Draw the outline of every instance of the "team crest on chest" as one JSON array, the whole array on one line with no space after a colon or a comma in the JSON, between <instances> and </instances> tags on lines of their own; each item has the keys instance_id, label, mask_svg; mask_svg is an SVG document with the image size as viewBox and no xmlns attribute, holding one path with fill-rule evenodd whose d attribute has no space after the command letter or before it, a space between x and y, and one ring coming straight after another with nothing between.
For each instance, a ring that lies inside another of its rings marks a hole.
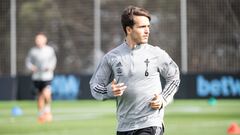
<instances>
[{"instance_id":1,"label":"team crest on chest","mask_svg":"<svg viewBox=\"0 0 240 135\"><path fill-rule=\"evenodd\" d=\"M149 76L148 67L148 65L150 62L147 58L144 62L146 65L145 75L146 77Z\"/></svg>"}]
</instances>

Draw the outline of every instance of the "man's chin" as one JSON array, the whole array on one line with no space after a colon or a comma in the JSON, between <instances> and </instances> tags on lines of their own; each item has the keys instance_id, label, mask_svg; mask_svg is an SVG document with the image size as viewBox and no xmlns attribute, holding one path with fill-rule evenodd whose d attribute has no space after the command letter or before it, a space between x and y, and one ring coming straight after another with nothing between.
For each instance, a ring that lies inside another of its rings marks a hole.
<instances>
[{"instance_id":1,"label":"man's chin","mask_svg":"<svg viewBox=\"0 0 240 135\"><path fill-rule=\"evenodd\" d=\"M141 44L145 44L149 42L147 41L143 41L145 42L141 42Z\"/></svg>"}]
</instances>

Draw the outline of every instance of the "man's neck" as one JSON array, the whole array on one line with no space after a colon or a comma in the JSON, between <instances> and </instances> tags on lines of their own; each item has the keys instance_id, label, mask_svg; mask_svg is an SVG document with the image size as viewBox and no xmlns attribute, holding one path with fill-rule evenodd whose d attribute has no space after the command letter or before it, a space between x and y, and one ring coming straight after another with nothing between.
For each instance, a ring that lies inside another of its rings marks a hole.
<instances>
[{"instance_id":1,"label":"man's neck","mask_svg":"<svg viewBox=\"0 0 240 135\"><path fill-rule=\"evenodd\" d=\"M126 38L125 42L126 40L126 42L129 47L129 48L134 49L136 47L137 43L128 38Z\"/></svg>"},{"instance_id":2,"label":"man's neck","mask_svg":"<svg viewBox=\"0 0 240 135\"><path fill-rule=\"evenodd\" d=\"M47 46L48 45L45 44L41 45L36 45L36 47L41 49Z\"/></svg>"}]
</instances>

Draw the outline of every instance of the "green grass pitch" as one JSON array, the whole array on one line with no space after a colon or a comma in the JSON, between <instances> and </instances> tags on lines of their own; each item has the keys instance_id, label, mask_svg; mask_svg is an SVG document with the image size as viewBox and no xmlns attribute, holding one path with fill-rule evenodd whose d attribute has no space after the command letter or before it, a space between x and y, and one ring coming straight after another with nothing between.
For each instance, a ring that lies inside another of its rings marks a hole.
<instances>
[{"instance_id":1,"label":"green grass pitch","mask_svg":"<svg viewBox=\"0 0 240 135\"><path fill-rule=\"evenodd\" d=\"M115 135L116 122L115 111L115 102L112 100L107 101L85 100L78 100L76 101L53 101L52 108L54 116L53 122L44 124L39 124L36 119L37 117L36 101L0 101L0 135ZM227 135L227 129L232 122L237 122L240 126L240 100L217 100L216 105L209 105L207 100L176 100L166 108L165 117L165 135ZM21 116L11 116L11 110L14 106L18 106L22 109L23 113Z\"/></svg>"}]
</instances>

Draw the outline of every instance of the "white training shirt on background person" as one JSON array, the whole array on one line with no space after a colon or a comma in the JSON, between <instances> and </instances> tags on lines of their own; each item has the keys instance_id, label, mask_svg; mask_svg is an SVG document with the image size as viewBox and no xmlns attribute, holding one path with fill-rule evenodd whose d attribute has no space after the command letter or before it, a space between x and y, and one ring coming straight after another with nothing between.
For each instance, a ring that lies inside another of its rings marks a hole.
<instances>
[{"instance_id":1,"label":"white training shirt on background person","mask_svg":"<svg viewBox=\"0 0 240 135\"><path fill-rule=\"evenodd\" d=\"M32 66L34 65L36 66L38 70L32 74L32 78L33 80L46 81L52 80L54 75L54 70L56 66L56 62L57 62L56 56L53 48L47 45L41 48L37 47L35 47L31 48L26 59L26 65L29 70L31 70Z\"/></svg>"},{"instance_id":2,"label":"white training shirt on background person","mask_svg":"<svg viewBox=\"0 0 240 135\"><path fill-rule=\"evenodd\" d=\"M122 96L116 97L117 105L117 114L118 122L117 131L127 131L144 128L152 126L156 126L161 127L163 122L164 109L172 100L174 95L179 87L180 79L179 71L178 67L175 63L166 52L158 47L147 44L138 45L131 50L125 41L124 43L107 53L102 59L96 71L91 78L90 83L91 92L94 97L99 100L109 99L114 97L112 92L111 85L112 80L115 79L119 83L124 83L127 87ZM154 98L154 94L160 94L163 103L163 107L159 110L155 110L150 107L150 101ZM163 89L161 84L160 77L160 73L166 81L166 83Z\"/></svg>"}]
</instances>

